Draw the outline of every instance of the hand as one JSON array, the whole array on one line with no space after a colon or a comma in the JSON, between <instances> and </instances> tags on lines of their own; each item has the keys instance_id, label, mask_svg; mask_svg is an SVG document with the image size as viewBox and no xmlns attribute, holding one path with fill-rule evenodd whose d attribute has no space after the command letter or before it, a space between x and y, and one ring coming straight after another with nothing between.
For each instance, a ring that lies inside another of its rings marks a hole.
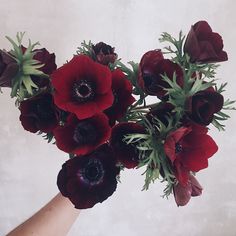
<instances>
[{"instance_id":1,"label":"hand","mask_svg":"<svg viewBox=\"0 0 236 236\"><path fill-rule=\"evenodd\" d=\"M65 236L68 232L79 214L79 210L75 209L71 202L66 198L59 193L47 204L40 210L27 220L5 236L23 236L21 235L28 236Z\"/></svg>"}]
</instances>

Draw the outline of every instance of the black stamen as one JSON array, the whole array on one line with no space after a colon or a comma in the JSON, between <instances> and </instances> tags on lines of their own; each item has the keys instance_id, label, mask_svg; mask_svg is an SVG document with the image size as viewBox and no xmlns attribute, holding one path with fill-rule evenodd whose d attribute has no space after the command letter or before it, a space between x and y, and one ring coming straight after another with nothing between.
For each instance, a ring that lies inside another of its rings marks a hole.
<instances>
[{"instance_id":1,"label":"black stamen","mask_svg":"<svg viewBox=\"0 0 236 236\"><path fill-rule=\"evenodd\" d=\"M104 175L105 172L102 164L100 160L96 159L91 159L80 172L79 174L85 182L89 184L90 185L97 185L101 183L103 179Z\"/></svg>"},{"instance_id":2,"label":"black stamen","mask_svg":"<svg viewBox=\"0 0 236 236\"><path fill-rule=\"evenodd\" d=\"M93 99L95 94L94 92L94 88L93 84L89 81L85 80L81 80L74 83L72 89L72 94L76 101L81 102L85 102Z\"/></svg>"},{"instance_id":3,"label":"black stamen","mask_svg":"<svg viewBox=\"0 0 236 236\"><path fill-rule=\"evenodd\" d=\"M175 149L175 153L177 154L181 152L182 152L183 148L181 144L177 143L176 142Z\"/></svg>"}]
</instances>

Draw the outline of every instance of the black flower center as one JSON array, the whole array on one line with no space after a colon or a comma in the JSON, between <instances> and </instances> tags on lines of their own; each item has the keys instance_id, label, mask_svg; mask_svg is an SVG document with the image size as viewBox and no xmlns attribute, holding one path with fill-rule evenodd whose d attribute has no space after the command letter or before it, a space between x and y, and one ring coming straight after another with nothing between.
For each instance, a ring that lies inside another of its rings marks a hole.
<instances>
[{"instance_id":1,"label":"black flower center","mask_svg":"<svg viewBox=\"0 0 236 236\"><path fill-rule=\"evenodd\" d=\"M76 101L80 102L84 102L89 101L93 99L95 95L95 91L94 85L89 81L85 80L81 80L74 83L72 89L72 95Z\"/></svg>"},{"instance_id":2,"label":"black flower center","mask_svg":"<svg viewBox=\"0 0 236 236\"><path fill-rule=\"evenodd\" d=\"M104 174L105 173L104 168L100 160L96 159L90 159L89 161L82 170L81 172L81 176L84 181L88 184L92 185L96 185L100 184L103 180Z\"/></svg>"},{"instance_id":3,"label":"black flower center","mask_svg":"<svg viewBox=\"0 0 236 236\"><path fill-rule=\"evenodd\" d=\"M183 148L181 144L177 143L176 142L175 149L175 153L177 154L181 152L182 152Z\"/></svg>"},{"instance_id":4,"label":"black flower center","mask_svg":"<svg viewBox=\"0 0 236 236\"><path fill-rule=\"evenodd\" d=\"M37 100L36 109L36 114L38 115L39 119L45 120L49 120L53 118L54 118L55 114L54 115L54 111L51 104L51 101L45 100L39 100L38 102Z\"/></svg>"},{"instance_id":5,"label":"black flower center","mask_svg":"<svg viewBox=\"0 0 236 236\"><path fill-rule=\"evenodd\" d=\"M73 137L74 141L78 143L79 145L90 144L95 144L97 139L97 131L92 123L91 123L87 121L81 121L76 127L74 131L74 133Z\"/></svg>"}]
</instances>

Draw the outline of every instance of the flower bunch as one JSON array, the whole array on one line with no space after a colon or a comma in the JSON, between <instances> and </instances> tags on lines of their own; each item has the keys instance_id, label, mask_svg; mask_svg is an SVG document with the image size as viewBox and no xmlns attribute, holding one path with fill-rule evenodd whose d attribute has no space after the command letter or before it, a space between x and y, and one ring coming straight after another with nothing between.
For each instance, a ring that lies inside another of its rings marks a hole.
<instances>
[{"instance_id":1,"label":"flower bunch","mask_svg":"<svg viewBox=\"0 0 236 236\"><path fill-rule=\"evenodd\" d=\"M222 94L226 85L216 86L215 79L216 62L227 61L227 54L223 49L223 42L221 36L213 31L206 21L199 21L192 26L186 38L181 31L177 40L168 33L163 33L160 42L168 43L163 50L157 49L146 52L142 57L139 63L129 62L129 66L123 64L116 53L114 48L102 42L95 44L83 42L72 59L57 69L55 62L55 54L48 52L45 48L35 49L39 44L29 42L28 47L22 46L23 34L18 32L16 42L7 36L14 48L10 51L0 50L0 87L11 87L11 96L16 98L16 104L21 111L20 120L25 130L42 135L49 142L53 141L59 149L69 154L69 159L63 165L58 175L57 182L58 188L64 196L69 198L76 208L82 209L93 207L97 202L102 202L112 195L116 189L121 170L135 168L145 168L145 183L143 189L148 189L151 182L159 179L167 184L163 195L167 197L173 192L178 207L187 204L192 196L199 196L203 189L195 177L196 172L208 167L208 159L216 153L218 148L215 142L208 133L210 123L222 131L225 125L220 123L230 117L222 110L235 109L231 106L233 101L225 100ZM148 103L147 96L152 96L154 103Z\"/></svg>"}]
</instances>

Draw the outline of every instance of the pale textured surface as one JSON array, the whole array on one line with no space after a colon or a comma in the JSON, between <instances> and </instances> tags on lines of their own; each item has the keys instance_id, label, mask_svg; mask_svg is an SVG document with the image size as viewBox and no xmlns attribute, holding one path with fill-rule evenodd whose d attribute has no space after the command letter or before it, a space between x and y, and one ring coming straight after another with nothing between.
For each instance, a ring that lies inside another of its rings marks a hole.
<instances>
[{"instance_id":1,"label":"pale textured surface","mask_svg":"<svg viewBox=\"0 0 236 236\"><path fill-rule=\"evenodd\" d=\"M181 0L177 1L169 0L162 1L158 0L102 0L69 0L65 1L31 0L0 0L0 48L9 48L9 43L4 39L5 35L14 36L17 31L27 31L27 36L34 41L40 41L41 45L56 53L59 67L65 60L70 59L81 41L91 39L94 43L102 40L115 46L117 52L125 61L134 60L138 61L144 52L150 49L161 47L158 42L158 38L161 32L166 31L176 35L181 28L186 34L192 24L201 19L207 19L215 31L220 32L224 39L225 47L229 55L229 62L223 63L217 76L230 84L225 96L236 99L236 81L235 74L236 52L236 18L235 13L236 5L234 0ZM188 206L181 208L177 208L172 197L168 202L160 197L163 187L158 182L147 192L140 192L143 182L142 171L126 171L122 173L122 182L114 195L102 204L97 205L92 209L83 211L78 220L70 231L69 236L106 236L110 235L117 236L125 235L134 236L164 236L168 235L177 236L236 236L235 224L236 220L236 170L235 145L236 131L235 127L236 111L227 125L227 132L219 133L213 128L211 133L219 146L219 151L210 161L209 169L202 171L197 176L204 188L203 196L191 200ZM14 106L14 101L9 98L9 91L4 89L4 94L0 96L0 148L1 152L0 163L0 235L3 235L32 214L57 193L56 176L63 162L67 159L67 155L48 144L39 136L24 131L18 119L19 113Z\"/></svg>"}]
</instances>

